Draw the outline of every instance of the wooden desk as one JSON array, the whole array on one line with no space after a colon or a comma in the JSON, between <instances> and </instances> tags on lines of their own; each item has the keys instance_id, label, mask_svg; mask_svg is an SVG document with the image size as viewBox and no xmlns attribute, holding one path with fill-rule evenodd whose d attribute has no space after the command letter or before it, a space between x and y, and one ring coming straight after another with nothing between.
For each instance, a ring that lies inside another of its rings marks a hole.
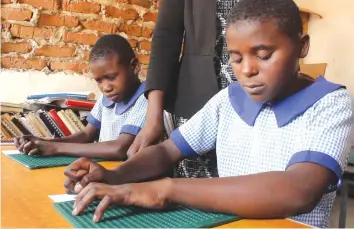
<instances>
[{"instance_id":1,"label":"wooden desk","mask_svg":"<svg viewBox=\"0 0 354 229\"><path fill-rule=\"evenodd\" d=\"M10 159L1 152L1 207L2 211L1 218L1 227L8 228L73 228L54 208L52 200L47 196L53 194L63 194L65 190L63 185L65 178L63 174L65 167L60 167L34 170L30 170ZM258 227L279 228L309 228L311 227L286 219L278 220L242 220L220 226L223 228L254 228ZM119 162L102 162L101 164L107 168L112 168L119 164ZM15 149L12 146L2 146L0 150L6 150Z\"/></svg>"}]
</instances>

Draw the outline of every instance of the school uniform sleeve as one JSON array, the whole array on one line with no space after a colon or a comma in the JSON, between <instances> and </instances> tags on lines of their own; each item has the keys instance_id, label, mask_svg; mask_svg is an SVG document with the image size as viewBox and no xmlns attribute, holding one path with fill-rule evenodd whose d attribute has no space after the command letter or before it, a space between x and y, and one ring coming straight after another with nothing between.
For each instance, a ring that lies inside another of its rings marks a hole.
<instances>
[{"instance_id":1,"label":"school uniform sleeve","mask_svg":"<svg viewBox=\"0 0 354 229\"><path fill-rule=\"evenodd\" d=\"M130 134L136 136L141 130L145 124L146 120L147 106L148 102L144 95L141 95L137 100L134 105L130 108L131 110L129 111L130 115L129 116L126 120L123 125L120 133L125 133Z\"/></svg>"},{"instance_id":2,"label":"school uniform sleeve","mask_svg":"<svg viewBox=\"0 0 354 229\"><path fill-rule=\"evenodd\" d=\"M301 150L293 155L288 163L288 167L296 163L309 162L323 166L332 171L338 179L337 183L330 186L328 191L332 191L340 186L340 180L344 170L347 165L350 148L350 142L353 132L353 125L354 119L352 103L351 99L348 93L345 89L339 89L325 96L312 106L308 112L303 115L308 115L307 120L308 120L307 127L302 134L302 143Z\"/></svg>"},{"instance_id":3,"label":"school uniform sleeve","mask_svg":"<svg viewBox=\"0 0 354 229\"><path fill-rule=\"evenodd\" d=\"M171 133L170 138L174 143L177 147L183 156L187 158L192 157L199 155L203 155L211 150L215 149L219 122L219 116L220 108L223 102L228 99L227 96L227 91L228 90L224 89L207 102L205 106L199 111L190 119L187 122Z\"/></svg>"},{"instance_id":4,"label":"school uniform sleeve","mask_svg":"<svg viewBox=\"0 0 354 229\"><path fill-rule=\"evenodd\" d=\"M88 123L89 123L98 129L102 128L101 127L102 114L103 106L102 102L103 98L103 95L101 95L95 104L93 108L89 114L87 118Z\"/></svg>"}]
</instances>

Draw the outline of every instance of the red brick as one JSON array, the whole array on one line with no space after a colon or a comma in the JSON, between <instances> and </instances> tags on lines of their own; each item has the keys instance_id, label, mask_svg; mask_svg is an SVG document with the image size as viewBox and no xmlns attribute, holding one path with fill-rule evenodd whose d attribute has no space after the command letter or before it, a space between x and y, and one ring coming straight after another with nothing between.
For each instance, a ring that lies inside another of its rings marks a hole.
<instances>
[{"instance_id":1,"label":"red brick","mask_svg":"<svg viewBox=\"0 0 354 229\"><path fill-rule=\"evenodd\" d=\"M147 37L148 38L152 37L153 29L146 28L142 28L142 32L141 36L143 37Z\"/></svg>"},{"instance_id":2,"label":"red brick","mask_svg":"<svg viewBox=\"0 0 354 229\"><path fill-rule=\"evenodd\" d=\"M151 21L156 22L157 20L158 13L157 15L157 13L153 13L150 12L146 13L143 17L144 21Z\"/></svg>"},{"instance_id":3,"label":"red brick","mask_svg":"<svg viewBox=\"0 0 354 229\"><path fill-rule=\"evenodd\" d=\"M19 3L32 5L33 6L37 8L39 8L41 7L45 9L54 10L59 9L59 6L60 0L18 0Z\"/></svg>"},{"instance_id":4,"label":"red brick","mask_svg":"<svg viewBox=\"0 0 354 229\"><path fill-rule=\"evenodd\" d=\"M67 42L82 44L87 45L94 45L98 38L96 35L92 34L80 33L66 32L64 36L64 41Z\"/></svg>"},{"instance_id":5,"label":"red brick","mask_svg":"<svg viewBox=\"0 0 354 229\"><path fill-rule=\"evenodd\" d=\"M97 21L92 20L88 21L83 21L82 23L86 29L94 30L109 33L114 33L116 32L118 28L117 25L108 23L103 21Z\"/></svg>"},{"instance_id":6,"label":"red brick","mask_svg":"<svg viewBox=\"0 0 354 229\"><path fill-rule=\"evenodd\" d=\"M21 57L7 57L1 59L1 63L3 68L11 68L28 69L32 69L41 70L46 66L46 62L44 60L37 58L26 59Z\"/></svg>"},{"instance_id":7,"label":"red brick","mask_svg":"<svg viewBox=\"0 0 354 229\"><path fill-rule=\"evenodd\" d=\"M28 38L39 38L50 39L54 34L54 29L50 28L46 28L32 27L16 25L12 25L11 29L10 27L10 32L13 37Z\"/></svg>"},{"instance_id":8,"label":"red brick","mask_svg":"<svg viewBox=\"0 0 354 229\"><path fill-rule=\"evenodd\" d=\"M134 20L138 18L139 16L139 15L136 10L130 9L125 10L121 10L115 7L109 6L107 6L106 9L106 16L109 17L119 18L127 20Z\"/></svg>"},{"instance_id":9,"label":"red brick","mask_svg":"<svg viewBox=\"0 0 354 229\"><path fill-rule=\"evenodd\" d=\"M12 25L10 29L10 32L13 37L26 38L33 38L34 31L34 27L23 26L17 25Z\"/></svg>"},{"instance_id":10,"label":"red brick","mask_svg":"<svg viewBox=\"0 0 354 229\"><path fill-rule=\"evenodd\" d=\"M34 30L33 37L36 38L43 38L48 40L54 35L55 31L53 28L39 28L38 27L34 28Z\"/></svg>"},{"instance_id":11,"label":"red brick","mask_svg":"<svg viewBox=\"0 0 354 229\"><path fill-rule=\"evenodd\" d=\"M128 41L130 45L132 48L136 48L137 46L137 40L133 39L128 39Z\"/></svg>"},{"instance_id":12,"label":"red brick","mask_svg":"<svg viewBox=\"0 0 354 229\"><path fill-rule=\"evenodd\" d=\"M75 49L74 47L62 46L45 46L41 48L37 48L35 51L35 55L37 56L56 57L73 57L75 53Z\"/></svg>"},{"instance_id":13,"label":"red brick","mask_svg":"<svg viewBox=\"0 0 354 229\"><path fill-rule=\"evenodd\" d=\"M28 21L32 18L32 11L24 9L14 8L2 8L1 11L1 19L10 20Z\"/></svg>"},{"instance_id":14,"label":"red brick","mask_svg":"<svg viewBox=\"0 0 354 229\"><path fill-rule=\"evenodd\" d=\"M151 42L149 41L141 41L140 44L140 49L148 51L152 50L151 49Z\"/></svg>"},{"instance_id":15,"label":"red brick","mask_svg":"<svg viewBox=\"0 0 354 229\"><path fill-rule=\"evenodd\" d=\"M91 2L87 2L83 1L70 3L68 1L70 0L63 0L63 9L67 11L75 12L80 13L88 13L97 14L100 12L101 8L100 4Z\"/></svg>"},{"instance_id":16,"label":"red brick","mask_svg":"<svg viewBox=\"0 0 354 229\"><path fill-rule=\"evenodd\" d=\"M131 0L131 4L138 5L146 8L150 8L152 4L152 1L150 0Z\"/></svg>"},{"instance_id":17,"label":"red brick","mask_svg":"<svg viewBox=\"0 0 354 229\"><path fill-rule=\"evenodd\" d=\"M11 0L1 0L1 4L8 4L12 3Z\"/></svg>"},{"instance_id":18,"label":"red brick","mask_svg":"<svg viewBox=\"0 0 354 229\"><path fill-rule=\"evenodd\" d=\"M21 53L26 53L30 52L32 48L30 44L26 42L21 42L17 43L2 43L1 50L2 53L8 53L12 52Z\"/></svg>"},{"instance_id":19,"label":"red brick","mask_svg":"<svg viewBox=\"0 0 354 229\"><path fill-rule=\"evenodd\" d=\"M90 51L86 50L88 51L84 51L84 59L88 61L89 59Z\"/></svg>"},{"instance_id":20,"label":"red brick","mask_svg":"<svg viewBox=\"0 0 354 229\"><path fill-rule=\"evenodd\" d=\"M39 26L59 26L74 27L78 26L79 22L77 18L73 16L68 16L52 15L48 15L44 14L39 17L39 22L38 20Z\"/></svg>"},{"instance_id":21,"label":"red brick","mask_svg":"<svg viewBox=\"0 0 354 229\"><path fill-rule=\"evenodd\" d=\"M140 26L133 24L127 25L129 24L123 24L119 27L119 31L122 32L124 32L129 35L136 36L141 36L142 32L142 28Z\"/></svg>"},{"instance_id":22,"label":"red brick","mask_svg":"<svg viewBox=\"0 0 354 229\"><path fill-rule=\"evenodd\" d=\"M148 64L149 62L149 55L139 54L137 56L141 64Z\"/></svg>"},{"instance_id":23,"label":"red brick","mask_svg":"<svg viewBox=\"0 0 354 229\"><path fill-rule=\"evenodd\" d=\"M88 65L84 63L79 63L61 62L51 62L50 65L50 69L54 71L58 70L61 71L65 71L65 70L77 72L81 73L84 72L88 72Z\"/></svg>"}]
</instances>

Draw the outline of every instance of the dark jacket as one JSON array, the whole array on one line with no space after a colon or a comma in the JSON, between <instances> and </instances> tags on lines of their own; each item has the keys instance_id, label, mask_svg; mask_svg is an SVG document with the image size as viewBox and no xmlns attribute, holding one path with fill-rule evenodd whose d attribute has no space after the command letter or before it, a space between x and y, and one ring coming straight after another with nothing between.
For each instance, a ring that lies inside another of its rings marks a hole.
<instances>
[{"instance_id":1,"label":"dark jacket","mask_svg":"<svg viewBox=\"0 0 354 229\"><path fill-rule=\"evenodd\" d=\"M159 10L158 19L154 33L152 43L152 52L151 52L146 84L146 92L155 89L161 90L165 92L165 109L168 111L185 118L189 118L202 108L209 99L219 91L214 65L213 58L215 50L216 34L216 0L162 0ZM183 38L184 40L183 54L180 61L180 55Z\"/></svg>"}]
</instances>

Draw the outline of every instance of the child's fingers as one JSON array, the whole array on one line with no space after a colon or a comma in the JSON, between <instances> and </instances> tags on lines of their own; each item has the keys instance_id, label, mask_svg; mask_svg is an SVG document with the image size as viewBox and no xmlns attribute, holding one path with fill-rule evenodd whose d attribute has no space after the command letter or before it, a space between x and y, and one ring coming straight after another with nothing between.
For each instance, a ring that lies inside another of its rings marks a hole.
<instances>
[{"instance_id":1,"label":"child's fingers","mask_svg":"<svg viewBox=\"0 0 354 229\"><path fill-rule=\"evenodd\" d=\"M82 187L86 187L89 184L93 182L101 182L103 178L103 174L100 173L102 172L96 171L94 172L88 173L82 177L82 178L80 182L80 183Z\"/></svg>"},{"instance_id":2,"label":"child's fingers","mask_svg":"<svg viewBox=\"0 0 354 229\"><path fill-rule=\"evenodd\" d=\"M24 148L24 146L26 143L27 142L22 142L17 149L21 152L23 152Z\"/></svg>"},{"instance_id":3,"label":"child's fingers","mask_svg":"<svg viewBox=\"0 0 354 229\"><path fill-rule=\"evenodd\" d=\"M73 194L74 192L75 194L74 189L76 182L75 182L72 180L68 178L66 178L64 184L64 188L65 186L66 192L69 194Z\"/></svg>"},{"instance_id":4,"label":"child's fingers","mask_svg":"<svg viewBox=\"0 0 354 229\"><path fill-rule=\"evenodd\" d=\"M30 140L29 142L25 142L24 146L23 147L24 154L25 153L27 154L32 150L33 144Z\"/></svg>"},{"instance_id":5,"label":"child's fingers","mask_svg":"<svg viewBox=\"0 0 354 229\"><path fill-rule=\"evenodd\" d=\"M112 199L108 197L110 196L104 196L104 197L100 202L98 206L96 208L93 219L94 222L99 222L104 214L104 213L111 204L112 204L111 200Z\"/></svg>"},{"instance_id":6,"label":"child's fingers","mask_svg":"<svg viewBox=\"0 0 354 229\"><path fill-rule=\"evenodd\" d=\"M21 139L19 137L15 137L14 140L15 147L17 148L21 145L19 140Z\"/></svg>"},{"instance_id":7,"label":"child's fingers","mask_svg":"<svg viewBox=\"0 0 354 229\"><path fill-rule=\"evenodd\" d=\"M31 152L27 153L30 155L34 155L39 153L39 152L38 148L35 148L29 151Z\"/></svg>"},{"instance_id":8,"label":"child's fingers","mask_svg":"<svg viewBox=\"0 0 354 229\"><path fill-rule=\"evenodd\" d=\"M82 191L83 187L80 182L77 182L74 187L74 192L76 193L80 193Z\"/></svg>"},{"instance_id":9,"label":"child's fingers","mask_svg":"<svg viewBox=\"0 0 354 229\"><path fill-rule=\"evenodd\" d=\"M89 172L91 162L89 159L83 158L79 158L79 159L75 161L68 166L64 172L64 175L71 179L75 181L75 180L77 181L81 180L82 176Z\"/></svg>"},{"instance_id":10,"label":"child's fingers","mask_svg":"<svg viewBox=\"0 0 354 229\"><path fill-rule=\"evenodd\" d=\"M139 140L140 139L135 139L137 140L133 142L133 143L129 148L127 152L127 154L128 158L129 158L135 154L136 154L136 153L140 147L140 143L141 144Z\"/></svg>"},{"instance_id":11,"label":"child's fingers","mask_svg":"<svg viewBox=\"0 0 354 229\"><path fill-rule=\"evenodd\" d=\"M84 176L89 172L85 170L78 170L80 171L72 170L66 170L64 173L67 178L67 179L71 180L75 185L78 182L80 182Z\"/></svg>"},{"instance_id":12,"label":"child's fingers","mask_svg":"<svg viewBox=\"0 0 354 229\"><path fill-rule=\"evenodd\" d=\"M82 212L83 212L86 207L95 199L95 189L89 188L91 187L86 187L78 194L74 203L74 209L72 213L74 215L78 215Z\"/></svg>"}]
</instances>

